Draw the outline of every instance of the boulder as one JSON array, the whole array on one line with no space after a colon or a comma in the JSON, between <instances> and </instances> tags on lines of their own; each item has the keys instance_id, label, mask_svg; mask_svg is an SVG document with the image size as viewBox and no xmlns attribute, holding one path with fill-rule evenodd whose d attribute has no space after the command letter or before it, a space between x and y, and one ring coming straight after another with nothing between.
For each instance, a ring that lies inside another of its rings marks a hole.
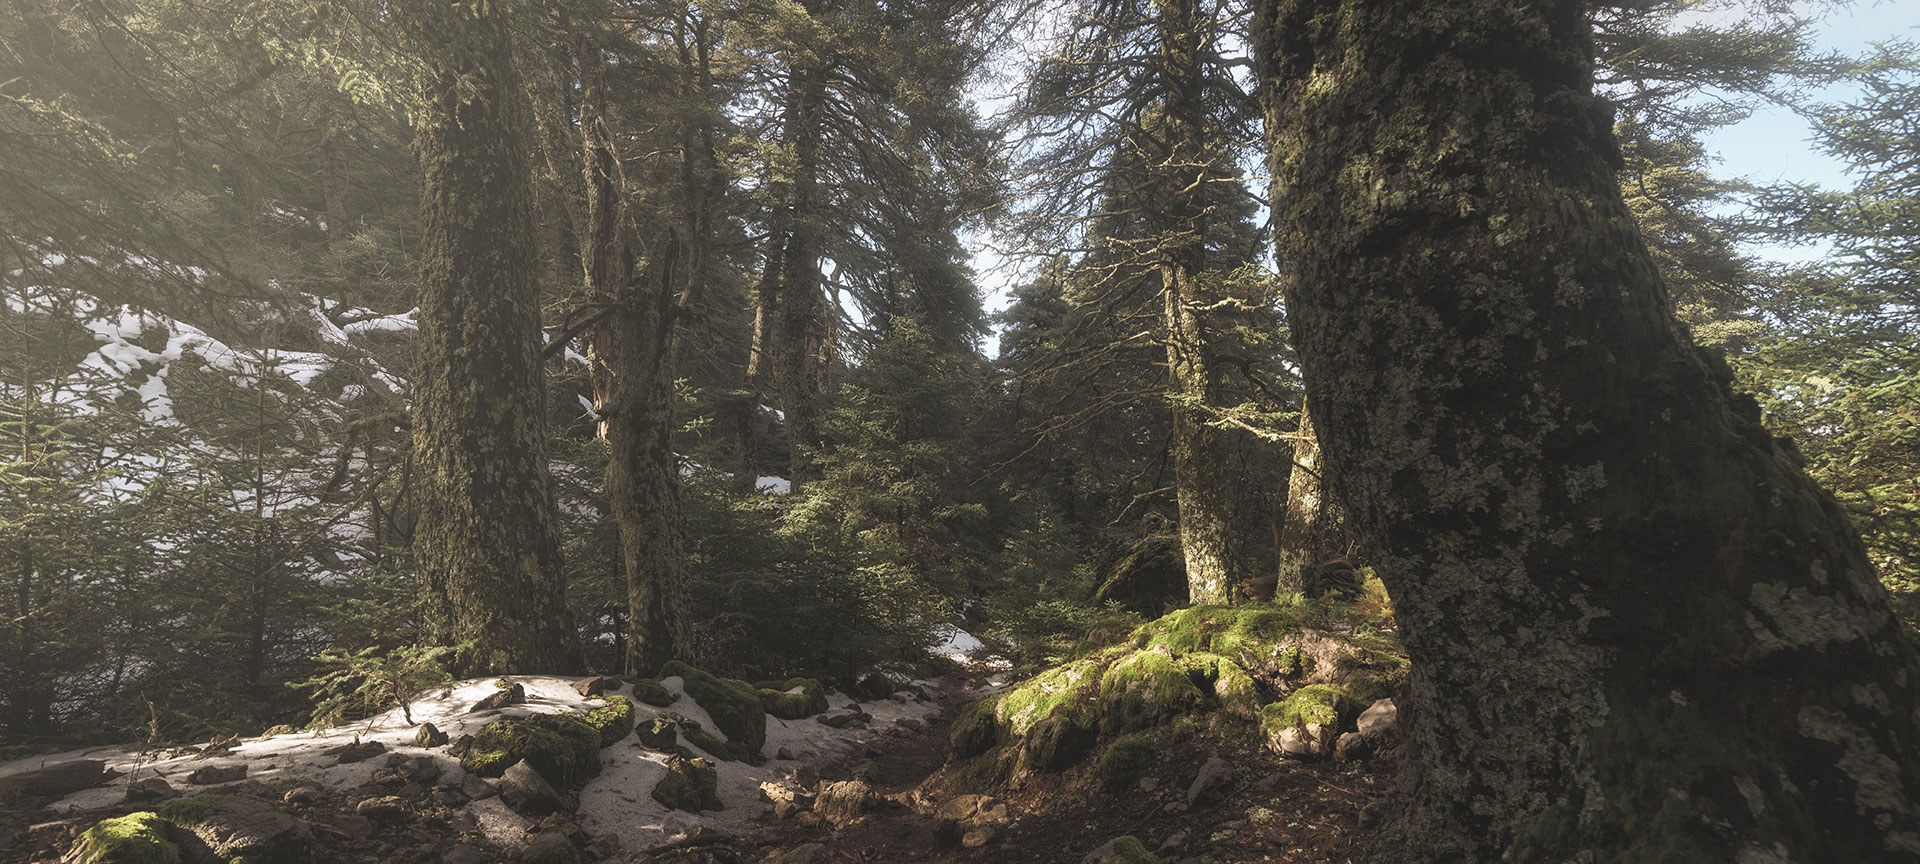
<instances>
[{"instance_id":1,"label":"boulder","mask_svg":"<svg viewBox=\"0 0 1920 864\"><path fill-rule=\"evenodd\" d=\"M181 860L180 848L171 839L171 826L153 812L137 812L126 816L103 820L82 833L61 860L62 864L178 864Z\"/></svg>"},{"instance_id":2,"label":"boulder","mask_svg":"<svg viewBox=\"0 0 1920 864\"><path fill-rule=\"evenodd\" d=\"M402 798L395 796L378 796L360 801L355 807L355 813L377 824L385 824L401 821L407 814L406 802Z\"/></svg>"},{"instance_id":3,"label":"boulder","mask_svg":"<svg viewBox=\"0 0 1920 864\"><path fill-rule=\"evenodd\" d=\"M1218 756L1210 756L1199 770L1187 793L1187 803L1190 807L1214 802L1225 796L1234 773L1230 764Z\"/></svg>"},{"instance_id":4,"label":"boulder","mask_svg":"<svg viewBox=\"0 0 1920 864\"><path fill-rule=\"evenodd\" d=\"M126 791L124 800L131 803L165 800L177 797L178 793L171 784L161 777L150 777L133 782Z\"/></svg>"},{"instance_id":5,"label":"boulder","mask_svg":"<svg viewBox=\"0 0 1920 864\"><path fill-rule=\"evenodd\" d=\"M867 783L856 780L825 783L821 788L813 809L836 827L842 827L856 820L864 813L877 805L879 798Z\"/></svg>"},{"instance_id":6,"label":"boulder","mask_svg":"<svg viewBox=\"0 0 1920 864\"><path fill-rule=\"evenodd\" d=\"M214 857L225 861L308 862L313 842L313 833L306 823L278 810L263 800L247 796L207 794L171 801L158 811L160 817L180 828L210 851Z\"/></svg>"},{"instance_id":7,"label":"boulder","mask_svg":"<svg viewBox=\"0 0 1920 864\"><path fill-rule=\"evenodd\" d=\"M657 707L668 707L678 700L679 694L670 691L655 679L635 677L629 679L636 699L646 704Z\"/></svg>"},{"instance_id":8,"label":"boulder","mask_svg":"<svg viewBox=\"0 0 1920 864\"><path fill-rule=\"evenodd\" d=\"M618 689L621 682L615 678L604 676L590 676L571 683L572 688L584 698L590 698L598 696L608 691Z\"/></svg>"},{"instance_id":9,"label":"boulder","mask_svg":"<svg viewBox=\"0 0 1920 864\"><path fill-rule=\"evenodd\" d=\"M635 726L635 713L632 703L621 695L605 696L606 704L586 714L584 720L599 733L600 747L605 748L622 739L632 732Z\"/></svg>"},{"instance_id":10,"label":"boulder","mask_svg":"<svg viewBox=\"0 0 1920 864\"><path fill-rule=\"evenodd\" d=\"M483 698L477 702L469 709L468 713L476 713L524 703L526 699L523 685L515 682Z\"/></svg>"},{"instance_id":11,"label":"boulder","mask_svg":"<svg viewBox=\"0 0 1920 864\"><path fill-rule=\"evenodd\" d=\"M822 713L829 708L825 688L817 679L793 678L771 687L755 685L764 710L769 714L782 719L800 719Z\"/></svg>"},{"instance_id":12,"label":"boulder","mask_svg":"<svg viewBox=\"0 0 1920 864\"><path fill-rule=\"evenodd\" d=\"M672 750L678 743L676 730L684 719L675 714L665 713L637 725L637 736L640 744L656 750Z\"/></svg>"},{"instance_id":13,"label":"boulder","mask_svg":"<svg viewBox=\"0 0 1920 864\"><path fill-rule=\"evenodd\" d=\"M900 689L900 685L889 677L881 673L872 673L859 681L853 689L856 694L871 699L884 699Z\"/></svg>"},{"instance_id":14,"label":"boulder","mask_svg":"<svg viewBox=\"0 0 1920 864\"><path fill-rule=\"evenodd\" d=\"M655 786L651 794L656 801L672 809L694 812L725 809L716 792L718 776L713 763L707 759L683 757L675 755L668 758L667 773Z\"/></svg>"},{"instance_id":15,"label":"boulder","mask_svg":"<svg viewBox=\"0 0 1920 864\"><path fill-rule=\"evenodd\" d=\"M500 719L488 724L476 736L468 752L461 757L461 765L468 771L484 777L500 776L510 765L523 761L558 788L575 788L599 771L600 732L581 717L571 714L539 714L531 716Z\"/></svg>"},{"instance_id":16,"label":"boulder","mask_svg":"<svg viewBox=\"0 0 1920 864\"><path fill-rule=\"evenodd\" d=\"M246 764L223 766L204 766L193 771L184 779L188 784L199 785L213 785L240 781L246 777L248 769Z\"/></svg>"},{"instance_id":17,"label":"boulder","mask_svg":"<svg viewBox=\"0 0 1920 864\"><path fill-rule=\"evenodd\" d=\"M1146 850L1139 840L1131 836L1121 836L1088 853L1082 860L1082 864L1160 864L1160 859Z\"/></svg>"},{"instance_id":18,"label":"boulder","mask_svg":"<svg viewBox=\"0 0 1920 864\"><path fill-rule=\"evenodd\" d=\"M1269 746L1281 755L1304 760L1317 759L1327 754L1328 727L1318 724L1308 724L1304 726L1285 727L1269 737Z\"/></svg>"},{"instance_id":19,"label":"boulder","mask_svg":"<svg viewBox=\"0 0 1920 864\"><path fill-rule=\"evenodd\" d=\"M388 748L382 742L371 741L355 742L338 746L322 751L321 755L335 757L335 764L349 764L364 761L386 752Z\"/></svg>"},{"instance_id":20,"label":"boulder","mask_svg":"<svg viewBox=\"0 0 1920 864\"><path fill-rule=\"evenodd\" d=\"M447 744L450 737L432 723L423 721L417 729L413 742L415 746L429 749L434 748Z\"/></svg>"},{"instance_id":21,"label":"boulder","mask_svg":"<svg viewBox=\"0 0 1920 864\"><path fill-rule=\"evenodd\" d=\"M745 749L745 761L759 763L765 739L766 714L756 690L746 682L720 678L678 661L670 661L661 669L661 678L681 676L685 691L706 711L719 731L726 736L728 741Z\"/></svg>"},{"instance_id":22,"label":"boulder","mask_svg":"<svg viewBox=\"0 0 1920 864\"><path fill-rule=\"evenodd\" d=\"M503 801L514 811L529 817L539 817L564 810L566 802L559 792L537 771L532 768L524 760L516 762L502 773L499 784L499 791Z\"/></svg>"},{"instance_id":23,"label":"boulder","mask_svg":"<svg viewBox=\"0 0 1920 864\"><path fill-rule=\"evenodd\" d=\"M447 849L441 856L441 864L489 864L491 858L479 849L471 845L461 844Z\"/></svg>"},{"instance_id":24,"label":"boulder","mask_svg":"<svg viewBox=\"0 0 1920 864\"><path fill-rule=\"evenodd\" d=\"M528 843L519 860L524 864L574 864L580 860L576 849L563 832L541 832L529 838Z\"/></svg>"},{"instance_id":25,"label":"boulder","mask_svg":"<svg viewBox=\"0 0 1920 864\"><path fill-rule=\"evenodd\" d=\"M784 783L764 782L760 784L761 795L773 805L773 814L776 820L784 821L799 813L811 810L814 804L814 796Z\"/></svg>"}]
</instances>

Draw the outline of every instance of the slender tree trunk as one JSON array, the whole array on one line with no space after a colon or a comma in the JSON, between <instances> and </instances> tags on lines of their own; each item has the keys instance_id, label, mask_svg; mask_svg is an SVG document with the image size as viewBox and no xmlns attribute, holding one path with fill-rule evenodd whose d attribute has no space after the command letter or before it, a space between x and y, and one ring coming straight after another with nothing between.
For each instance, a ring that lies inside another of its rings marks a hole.
<instances>
[{"instance_id":1,"label":"slender tree trunk","mask_svg":"<svg viewBox=\"0 0 1920 864\"><path fill-rule=\"evenodd\" d=\"M815 457L821 444L822 401L825 389L827 329L820 274L820 241L817 183L821 126L825 95L825 74L817 68L803 67L794 69L789 95L794 107L789 139L793 160L786 242L781 262L780 286L772 342L772 378L780 399L789 451L789 479L796 484L816 478Z\"/></svg>"},{"instance_id":2,"label":"slender tree trunk","mask_svg":"<svg viewBox=\"0 0 1920 864\"><path fill-rule=\"evenodd\" d=\"M617 152L607 118L605 64L598 42L583 34L576 55L585 91L581 121L586 187L585 220L590 229L584 265L587 295L613 306L593 338L594 374L604 436L610 450L605 486L617 529L629 599L623 652L628 673L651 674L669 660L678 659L690 639L686 606L686 527L679 497L678 463L672 451L675 399L671 353L678 241L668 232L645 272L634 274L631 223L626 213Z\"/></svg>"},{"instance_id":3,"label":"slender tree trunk","mask_svg":"<svg viewBox=\"0 0 1920 864\"><path fill-rule=\"evenodd\" d=\"M1729 370L1678 334L1662 282L1618 193L1608 109L1592 92L1588 27L1575 0L1263 0L1256 9L1276 190L1276 233L1313 416L1333 495L1390 587L1413 666L1404 706L1406 786L1372 853L1377 861L1815 862L1920 860L1920 664L1844 515L1760 425L1753 400L1731 391Z\"/></svg>"},{"instance_id":4,"label":"slender tree trunk","mask_svg":"<svg viewBox=\"0 0 1920 864\"><path fill-rule=\"evenodd\" d=\"M1303 403L1299 424L1295 432L1286 508L1277 554L1276 592L1281 593L1297 592L1316 597L1320 587L1318 583L1319 566L1327 557L1327 523L1320 449L1307 406Z\"/></svg>"},{"instance_id":5,"label":"slender tree trunk","mask_svg":"<svg viewBox=\"0 0 1920 864\"><path fill-rule=\"evenodd\" d=\"M1215 374L1211 367L1209 336L1197 310L1204 305L1199 277L1206 267L1207 185L1203 180L1212 170L1205 121L1200 47L1205 35L1192 0L1158 0L1160 61L1167 92L1163 134L1167 145L1156 169L1167 196L1159 247L1170 385L1175 396L1170 444L1174 461L1180 536L1185 559L1189 599L1193 604L1224 604L1234 602L1233 579L1240 566L1239 539L1233 529L1232 504L1224 489L1218 430L1208 422L1206 407L1215 403Z\"/></svg>"},{"instance_id":6,"label":"slender tree trunk","mask_svg":"<svg viewBox=\"0 0 1920 864\"><path fill-rule=\"evenodd\" d=\"M391 7L407 47L429 64L431 74L414 141L423 189L419 330L413 435L420 493L414 548L432 638L443 643L473 643L458 663L467 674L577 670L582 665L579 644L568 612L546 449L537 295L537 260L525 119L504 10L442 0L423 0Z\"/></svg>"}]
</instances>

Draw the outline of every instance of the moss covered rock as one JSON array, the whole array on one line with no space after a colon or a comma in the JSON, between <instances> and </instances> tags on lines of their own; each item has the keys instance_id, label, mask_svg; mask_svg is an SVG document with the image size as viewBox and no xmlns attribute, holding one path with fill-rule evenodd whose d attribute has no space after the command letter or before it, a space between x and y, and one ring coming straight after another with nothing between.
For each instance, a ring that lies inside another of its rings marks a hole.
<instances>
[{"instance_id":1,"label":"moss covered rock","mask_svg":"<svg viewBox=\"0 0 1920 864\"><path fill-rule=\"evenodd\" d=\"M462 768L483 777L498 777L512 764L523 761L558 788L576 788L597 772L601 735L597 728L581 717L570 714L541 714L524 717L508 718L490 723L474 736L471 747L461 758Z\"/></svg>"},{"instance_id":2,"label":"moss covered rock","mask_svg":"<svg viewBox=\"0 0 1920 864\"><path fill-rule=\"evenodd\" d=\"M1148 852L1140 841L1131 836L1121 836L1094 850L1082 859L1082 864L1160 864L1161 859Z\"/></svg>"},{"instance_id":3,"label":"moss covered rock","mask_svg":"<svg viewBox=\"0 0 1920 864\"><path fill-rule=\"evenodd\" d=\"M779 689L761 688L756 691L765 713L783 719L801 719L825 712L828 708L826 691L820 680L807 678L794 678L786 680Z\"/></svg>"},{"instance_id":4,"label":"moss covered rock","mask_svg":"<svg viewBox=\"0 0 1920 864\"><path fill-rule=\"evenodd\" d=\"M1152 762L1156 750L1151 733L1135 733L1115 739L1102 754L1095 766L1095 775L1102 789L1109 792L1118 792L1130 786L1145 775Z\"/></svg>"},{"instance_id":5,"label":"moss covered rock","mask_svg":"<svg viewBox=\"0 0 1920 864\"><path fill-rule=\"evenodd\" d=\"M1290 598L1240 607L1198 607L1180 610L1136 628L1127 639L1036 675L1007 690L962 709L949 732L949 752L955 771L970 781L1021 781L1031 772L1071 770L1092 753L1104 754L1089 773L1098 784L1113 788L1139 754L1140 739L1126 740L1131 734L1201 722L1245 725L1249 734L1289 726L1336 730L1352 720L1353 710L1394 691L1404 679L1407 662L1391 630L1344 601Z\"/></svg>"},{"instance_id":6,"label":"moss covered rock","mask_svg":"<svg viewBox=\"0 0 1920 864\"><path fill-rule=\"evenodd\" d=\"M658 707L668 707L678 700L679 695L669 690L653 678L629 678L635 698L646 704Z\"/></svg>"},{"instance_id":7,"label":"moss covered rock","mask_svg":"<svg viewBox=\"0 0 1920 864\"><path fill-rule=\"evenodd\" d=\"M313 837L309 826L260 799L243 795L206 794L172 801L157 810L157 816L181 830L176 836L185 848L203 843L214 859L231 864L295 864L309 860ZM189 857L193 857L191 848L187 848Z\"/></svg>"},{"instance_id":8,"label":"moss covered rock","mask_svg":"<svg viewBox=\"0 0 1920 864\"><path fill-rule=\"evenodd\" d=\"M661 668L660 678L681 677L685 691L707 712L721 733L744 749L746 761L760 761L765 739L765 712L758 691L748 683L731 679L723 679L679 661L670 661Z\"/></svg>"},{"instance_id":9,"label":"moss covered rock","mask_svg":"<svg viewBox=\"0 0 1920 864\"><path fill-rule=\"evenodd\" d=\"M139 812L100 821L79 836L74 845L62 860L63 864L179 864L181 857L179 847L171 839L172 826L154 812Z\"/></svg>"},{"instance_id":10,"label":"moss covered rock","mask_svg":"<svg viewBox=\"0 0 1920 864\"><path fill-rule=\"evenodd\" d=\"M693 812L724 809L717 795L717 772L712 762L704 759L689 759L677 755L668 757L667 772L650 793L656 801L672 809Z\"/></svg>"},{"instance_id":11,"label":"moss covered rock","mask_svg":"<svg viewBox=\"0 0 1920 864\"><path fill-rule=\"evenodd\" d=\"M606 704L586 714L584 720L595 729L599 737L599 747L603 749L624 738L633 730L635 723L635 715L632 703L624 697L616 695L606 696Z\"/></svg>"}]
</instances>

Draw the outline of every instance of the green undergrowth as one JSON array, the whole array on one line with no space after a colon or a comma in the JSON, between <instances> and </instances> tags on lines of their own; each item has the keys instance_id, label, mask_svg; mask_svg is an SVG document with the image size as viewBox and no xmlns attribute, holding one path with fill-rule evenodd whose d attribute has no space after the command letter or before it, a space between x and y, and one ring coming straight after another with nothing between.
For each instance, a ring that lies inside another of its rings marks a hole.
<instances>
[{"instance_id":1,"label":"green undergrowth","mask_svg":"<svg viewBox=\"0 0 1920 864\"><path fill-rule=\"evenodd\" d=\"M1345 601L1285 596L1271 602L1235 607L1204 606L1179 610L1114 636L1110 644L1086 646L1080 657L1042 670L1013 687L964 707L950 729L949 770L974 786L1016 785L1037 772L1070 772L1112 791L1138 778L1155 735L1200 724L1219 733L1259 736L1285 725L1348 725L1371 701L1389 696L1403 683L1408 661L1387 621Z\"/></svg>"}]
</instances>

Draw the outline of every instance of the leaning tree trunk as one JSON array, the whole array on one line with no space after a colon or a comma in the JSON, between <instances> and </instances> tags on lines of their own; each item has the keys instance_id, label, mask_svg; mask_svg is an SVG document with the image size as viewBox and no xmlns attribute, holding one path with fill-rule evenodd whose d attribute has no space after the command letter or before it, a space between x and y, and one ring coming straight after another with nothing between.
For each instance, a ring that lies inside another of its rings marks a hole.
<instances>
[{"instance_id":1,"label":"leaning tree trunk","mask_svg":"<svg viewBox=\"0 0 1920 864\"><path fill-rule=\"evenodd\" d=\"M1330 528L1326 506L1321 452L1307 406L1303 403L1300 419L1295 432L1285 514L1277 550L1276 592L1281 593L1297 592L1310 596L1318 596L1320 567L1327 557L1327 540Z\"/></svg>"},{"instance_id":2,"label":"leaning tree trunk","mask_svg":"<svg viewBox=\"0 0 1920 864\"><path fill-rule=\"evenodd\" d=\"M578 670L581 652L569 617L546 457L535 238L524 115L504 11L481 12L447 0L394 5L403 39L431 71L414 141L422 185L420 320L412 429L420 495L414 549L431 637L443 643L472 643L458 663L467 674Z\"/></svg>"},{"instance_id":3,"label":"leaning tree trunk","mask_svg":"<svg viewBox=\"0 0 1920 864\"><path fill-rule=\"evenodd\" d=\"M1154 169L1165 196L1158 250L1171 392L1175 394L1170 442L1175 470L1176 496L1190 603L1224 604L1233 602L1233 579L1239 566L1239 539L1234 531L1231 499L1225 492L1218 431L1208 421L1206 409L1217 401L1209 337L1198 311L1203 304L1200 279L1206 265L1207 177L1214 168L1207 140L1201 46L1207 30L1197 17L1194 0L1158 0L1159 64L1168 96L1162 131L1166 148Z\"/></svg>"},{"instance_id":4,"label":"leaning tree trunk","mask_svg":"<svg viewBox=\"0 0 1920 864\"><path fill-rule=\"evenodd\" d=\"M1753 400L1733 392L1725 364L1693 347L1674 324L1663 284L1618 193L1608 107L1592 94L1589 33L1576 0L1264 0L1258 9L1280 252L1307 388L1333 494L1391 590L1411 660L1403 797L1373 850L1376 861L1584 861L1793 862L1920 860L1920 666L1847 519L1801 470L1790 445L1762 430Z\"/></svg>"}]
</instances>

